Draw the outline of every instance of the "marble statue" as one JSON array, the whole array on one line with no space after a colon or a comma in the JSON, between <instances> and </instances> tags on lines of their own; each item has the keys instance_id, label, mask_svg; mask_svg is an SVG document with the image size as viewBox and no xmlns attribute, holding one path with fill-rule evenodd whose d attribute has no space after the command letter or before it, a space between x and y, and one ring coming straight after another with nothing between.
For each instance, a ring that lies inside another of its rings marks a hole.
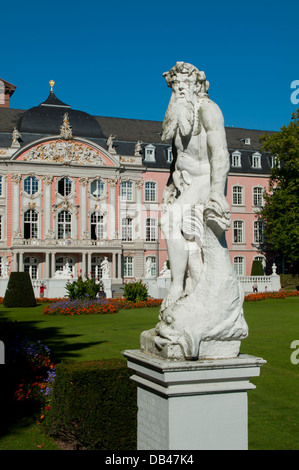
<instances>
[{"instance_id":1,"label":"marble statue","mask_svg":"<svg viewBox=\"0 0 299 470\"><path fill-rule=\"evenodd\" d=\"M149 278L152 277L152 261L150 257L148 257L145 264L145 278Z\"/></svg>"},{"instance_id":2,"label":"marble statue","mask_svg":"<svg viewBox=\"0 0 299 470\"><path fill-rule=\"evenodd\" d=\"M159 316L159 322L154 329L141 333L141 351L177 360L195 360L201 358L215 358L234 357L238 355L241 340L247 337L248 329L243 313L243 291L231 264L224 234L230 228L230 215L229 206L225 198L229 161L223 115L217 104L210 100L208 93L209 84L204 73L192 65L184 62L178 62L171 70L163 74L168 86L172 88L172 94L164 119L162 141L172 140L174 164L162 197L162 213L160 225L166 240L171 274L171 283L168 293L162 303Z\"/></svg>"},{"instance_id":3,"label":"marble statue","mask_svg":"<svg viewBox=\"0 0 299 470\"><path fill-rule=\"evenodd\" d=\"M102 279L109 279L110 277L110 267L109 262L107 257L104 257L104 259L101 263L100 267L102 271Z\"/></svg>"}]
</instances>

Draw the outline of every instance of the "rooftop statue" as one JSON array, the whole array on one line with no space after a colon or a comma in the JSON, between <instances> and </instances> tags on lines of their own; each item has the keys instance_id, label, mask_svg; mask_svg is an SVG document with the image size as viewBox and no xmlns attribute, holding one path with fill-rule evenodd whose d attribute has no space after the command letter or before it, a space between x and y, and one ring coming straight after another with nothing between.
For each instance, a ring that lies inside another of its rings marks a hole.
<instances>
[{"instance_id":1,"label":"rooftop statue","mask_svg":"<svg viewBox=\"0 0 299 470\"><path fill-rule=\"evenodd\" d=\"M247 337L248 329L243 314L243 291L231 264L225 238L225 232L230 226L230 215L229 206L225 198L229 161L223 115L217 104L210 100L208 94L209 84L204 73L192 65L184 62L178 62L171 70L163 74L168 86L172 88L172 95L164 118L162 140L172 140L173 150L173 163L169 178L162 197L162 214L160 225L166 239L171 273L171 284L167 295L162 304L159 316L159 322L154 329L141 333L141 349L146 352L167 358L183 360L193 360L201 358L215 358L234 357L238 355L241 339Z\"/></svg>"}]
</instances>

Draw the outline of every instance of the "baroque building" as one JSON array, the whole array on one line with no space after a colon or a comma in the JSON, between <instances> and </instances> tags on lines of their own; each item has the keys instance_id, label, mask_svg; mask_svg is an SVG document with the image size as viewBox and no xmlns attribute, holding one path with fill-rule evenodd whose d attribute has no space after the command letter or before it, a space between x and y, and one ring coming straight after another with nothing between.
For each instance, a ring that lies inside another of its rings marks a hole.
<instances>
[{"instance_id":1,"label":"baroque building","mask_svg":"<svg viewBox=\"0 0 299 470\"><path fill-rule=\"evenodd\" d=\"M2 86L8 98L0 108L0 257L1 277L7 277L10 271L29 271L33 280L51 279L67 273L67 277L90 276L101 278L102 262L107 257L113 284L119 284L126 280L159 276L167 257L166 244L158 225L161 210L160 203L172 162L171 143L161 143L162 122L95 116L74 109L57 98L53 90L54 82L50 81L51 91L45 101L27 110L12 109L8 102L16 87L2 80ZM263 227L256 214L263 203L263 192L266 187L274 157L260 150L259 138L265 131L234 128L226 128L231 165L227 185L227 200L231 209L231 225L226 237L232 263L238 275L250 275L253 259L263 259L260 250L263 240Z\"/></svg>"}]
</instances>

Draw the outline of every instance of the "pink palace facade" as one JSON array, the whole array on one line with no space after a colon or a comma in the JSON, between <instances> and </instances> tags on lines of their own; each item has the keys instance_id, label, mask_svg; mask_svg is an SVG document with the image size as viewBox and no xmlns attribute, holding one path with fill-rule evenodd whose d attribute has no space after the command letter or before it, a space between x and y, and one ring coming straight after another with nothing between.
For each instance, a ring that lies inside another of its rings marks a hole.
<instances>
[{"instance_id":1,"label":"pink palace facade","mask_svg":"<svg viewBox=\"0 0 299 470\"><path fill-rule=\"evenodd\" d=\"M84 276L101 278L101 261L108 257L112 282L117 285L129 280L144 278L146 261L151 258L151 276L158 276L167 258L166 245L158 225L162 193L168 178L172 160L171 143L161 143L161 122L94 116L73 109L58 99L51 88L48 98L42 103L27 110L11 109L8 99L0 109L0 257L1 277L7 276L10 271L29 271L33 280L51 279L68 266L73 277ZM258 139L265 131L232 128L226 128L231 167L228 178L227 199L231 209L232 222L226 237L232 264L239 275L250 275L253 259L264 259L260 251L263 241L263 227L256 214L263 203L263 192L267 187L273 159L271 155L261 151ZM2 81L8 87L9 99L14 91L12 85Z\"/></svg>"}]
</instances>

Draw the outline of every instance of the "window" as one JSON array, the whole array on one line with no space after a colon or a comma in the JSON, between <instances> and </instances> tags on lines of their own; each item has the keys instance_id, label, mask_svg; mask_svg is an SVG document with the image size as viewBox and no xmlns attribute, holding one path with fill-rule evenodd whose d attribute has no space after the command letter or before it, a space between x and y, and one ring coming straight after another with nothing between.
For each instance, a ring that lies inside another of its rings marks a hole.
<instances>
[{"instance_id":1,"label":"window","mask_svg":"<svg viewBox=\"0 0 299 470\"><path fill-rule=\"evenodd\" d=\"M91 260L91 274L94 279L100 279L102 278L102 274L101 263L103 260L103 258L97 257L92 257Z\"/></svg>"},{"instance_id":2,"label":"window","mask_svg":"<svg viewBox=\"0 0 299 470\"><path fill-rule=\"evenodd\" d=\"M169 147L167 150L167 162L170 163L174 160L173 159L172 147Z\"/></svg>"},{"instance_id":3,"label":"window","mask_svg":"<svg viewBox=\"0 0 299 470\"><path fill-rule=\"evenodd\" d=\"M124 256L123 259L123 276L126 277L132 277L133 275L133 257L129 256Z\"/></svg>"},{"instance_id":4,"label":"window","mask_svg":"<svg viewBox=\"0 0 299 470\"><path fill-rule=\"evenodd\" d=\"M96 197L100 197L103 194L104 190L104 182L100 179L98 179L91 182L91 194Z\"/></svg>"},{"instance_id":5,"label":"window","mask_svg":"<svg viewBox=\"0 0 299 470\"><path fill-rule=\"evenodd\" d=\"M234 258L233 262L234 270L236 273L236 274L241 276L244 275L245 270L244 267L244 258L239 256L240 257L234 257Z\"/></svg>"},{"instance_id":6,"label":"window","mask_svg":"<svg viewBox=\"0 0 299 470\"><path fill-rule=\"evenodd\" d=\"M151 277L155 277L157 276L157 272L156 257L154 256L150 256L146 257L146 270L148 265L150 269L150 275ZM147 276L147 273L146 274Z\"/></svg>"},{"instance_id":7,"label":"window","mask_svg":"<svg viewBox=\"0 0 299 470\"><path fill-rule=\"evenodd\" d=\"M233 152L232 157L232 166L235 167L241 167L241 153L237 151L238 152Z\"/></svg>"},{"instance_id":8,"label":"window","mask_svg":"<svg viewBox=\"0 0 299 470\"><path fill-rule=\"evenodd\" d=\"M148 181L148 182L145 183L145 201L148 202L155 202L156 200L156 184L157 183Z\"/></svg>"},{"instance_id":9,"label":"window","mask_svg":"<svg viewBox=\"0 0 299 470\"><path fill-rule=\"evenodd\" d=\"M3 196L3 178L4 177L0 176L0 196Z\"/></svg>"},{"instance_id":10,"label":"window","mask_svg":"<svg viewBox=\"0 0 299 470\"><path fill-rule=\"evenodd\" d=\"M2 216L0 216L0 217L0 240L2 240L3 232L2 221L3 223Z\"/></svg>"},{"instance_id":11,"label":"window","mask_svg":"<svg viewBox=\"0 0 299 470\"><path fill-rule=\"evenodd\" d=\"M38 180L37 178L32 176L28 176L28 177L24 179L24 190L27 194L31 195L35 194L38 190Z\"/></svg>"},{"instance_id":12,"label":"window","mask_svg":"<svg viewBox=\"0 0 299 470\"><path fill-rule=\"evenodd\" d=\"M259 187L254 187L253 190L253 206L258 207L264 206L263 205L263 188Z\"/></svg>"},{"instance_id":13,"label":"window","mask_svg":"<svg viewBox=\"0 0 299 470\"><path fill-rule=\"evenodd\" d=\"M34 239L38 238L38 215L36 211L30 209L25 212L24 217L24 238L27 239Z\"/></svg>"},{"instance_id":14,"label":"window","mask_svg":"<svg viewBox=\"0 0 299 470\"><path fill-rule=\"evenodd\" d=\"M157 236L156 229L157 225L156 223L156 219L151 218L147 218L149 219L146 219L146 241L148 241L152 242L157 240Z\"/></svg>"},{"instance_id":15,"label":"window","mask_svg":"<svg viewBox=\"0 0 299 470\"><path fill-rule=\"evenodd\" d=\"M243 187L241 186L233 186L233 198L232 203L235 205L243 205L244 201L243 200Z\"/></svg>"},{"instance_id":16,"label":"window","mask_svg":"<svg viewBox=\"0 0 299 470\"><path fill-rule=\"evenodd\" d=\"M252 155L252 167L255 168L261 168L261 154L257 152Z\"/></svg>"},{"instance_id":17,"label":"window","mask_svg":"<svg viewBox=\"0 0 299 470\"><path fill-rule=\"evenodd\" d=\"M243 221L238 220L233 222L233 239L234 243L244 243L244 225Z\"/></svg>"},{"instance_id":18,"label":"window","mask_svg":"<svg viewBox=\"0 0 299 470\"><path fill-rule=\"evenodd\" d=\"M151 162L155 162L155 148L152 144L145 146L145 161Z\"/></svg>"},{"instance_id":19,"label":"window","mask_svg":"<svg viewBox=\"0 0 299 470\"><path fill-rule=\"evenodd\" d=\"M69 271L73 272L73 260L72 258L64 257L63 256L61 257L56 258L55 269L57 271L65 271L69 272Z\"/></svg>"},{"instance_id":20,"label":"window","mask_svg":"<svg viewBox=\"0 0 299 470\"><path fill-rule=\"evenodd\" d=\"M121 184L121 201L133 201L133 183L130 181L122 181Z\"/></svg>"},{"instance_id":21,"label":"window","mask_svg":"<svg viewBox=\"0 0 299 470\"><path fill-rule=\"evenodd\" d=\"M96 240L103 239L104 237L104 219L103 215L98 212L95 212L91 214L91 239Z\"/></svg>"},{"instance_id":22,"label":"window","mask_svg":"<svg viewBox=\"0 0 299 470\"><path fill-rule=\"evenodd\" d=\"M132 241L133 239L133 220L130 218L126 218L122 219L122 240L125 241Z\"/></svg>"},{"instance_id":23,"label":"window","mask_svg":"<svg viewBox=\"0 0 299 470\"><path fill-rule=\"evenodd\" d=\"M262 221L255 221L254 224L254 243L258 244L262 244L264 240L264 225Z\"/></svg>"},{"instance_id":24,"label":"window","mask_svg":"<svg viewBox=\"0 0 299 470\"><path fill-rule=\"evenodd\" d=\"M24 272L29 272L31 279L37 279L38 277L38 262L37 258L33 257L26 257L24 260Z\"/></svg>"},{"instance_id":25,"label":"window","mask_svg":"<svg viewBox=\"0 0 299 470\"><path fill-rule=\"evenodd\" d=\"M71 216L70 212L66 211L61 211L58 215L58 239L63 239L70 238L71 236Z\"/></svg>"},{"instance_id":26,"label":"window","mask_svg":"<svg viewBox=\"0 0 299 470\"><path fill-rule=\"evenodd\" d=\"M72 183L70 179L68 178L63 178L58 181L58 193L63 196L67 196L71 193L72 187Z\"/></svg>"}]
</instances>

